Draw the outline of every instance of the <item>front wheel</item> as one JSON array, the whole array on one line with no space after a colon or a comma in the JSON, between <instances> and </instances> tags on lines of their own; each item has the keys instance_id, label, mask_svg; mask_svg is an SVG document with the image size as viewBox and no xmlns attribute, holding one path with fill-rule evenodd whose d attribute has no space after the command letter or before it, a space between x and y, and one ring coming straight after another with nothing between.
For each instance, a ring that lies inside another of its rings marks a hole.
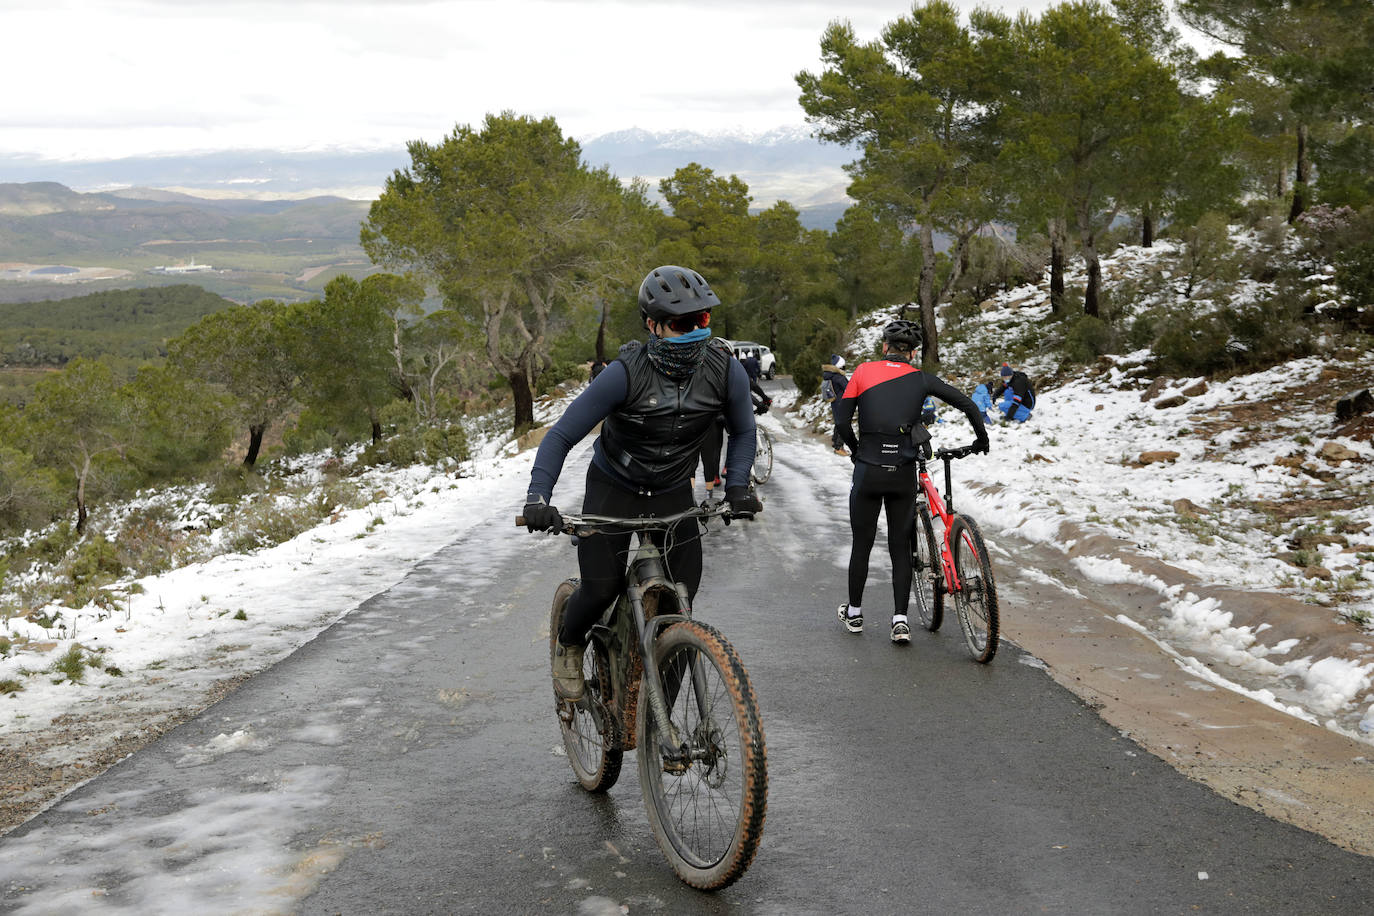
<instances>
[{"instance_id":1,"label":"front wheel","mask_svg":"<svg viewBox=\"0 0 1374 916\"><path fill-rule=\"evenodd\" d=\"M950 533L950 539L954 564L959 580L959 588L953 595L958 619L968 648L975 661L982 663L990 662L996 653L999 630L999 608L992 568L979 527L971 518L961 514L955 516Z\"/></svg>"},{"instance_id":2,"label":"front wheel","mask_svg":"<svg viewBox=\"0 0 1374 916\"><path fill-rule=\"evenodd\" d=\"M755 484L763 484L770 478L773 465L773 443L772 438L768 431L760 426L756 426L756 453L751 478Z\"/></svg>"},{"instance_id":3,"label":"front wheel","mask_svg":"<svg viewBox=\"0 0 1374 916\"><path fill-rule=\"evenodd\" d=\"M730 885L746 872L757 849L765 820L767 785L765 742L754 693L745 669L729 642L713 628L697 621L686 621L667 627L653 644L660 684L670 719L684 743L680 748L664 748L650 707L648 684L642 692L638 723L638 755L641 786L650 822L659 845L678 876L689 885L707 891Z\"/></svg>"},{"instance_id":4,"label":"front wheel","mask_svg":"<svg viewBox=\"0 0 1374 916\"><path fill-rule=\"evenodd\" d=\"M615 784L620 774L623 757L623 745L616 719L611 711L612 689L607 651L604 643L594 638L589 640L584 656L583 671L586 685L582 699L572 702L562 700L555 692L555 704L567 757L579 784L588 792L605 792ZM550 620L550 652L552 658L567 600L576 588L579 580L569 579L560 584L555 593Z\"/></svg>"},{"instance_id":5,"label":"front wheel","mask_svg":"<svg viewBox=\"0 0 1374 916\"><path fill-rule=\"evenodd\" d=\"M912 528L912 582L918 619L924 628L932 632L937 631L943 622L944 601L943 576L940 558L940 552L929 511L923 502L917 507Z\"/></svg>"}]
</instances>

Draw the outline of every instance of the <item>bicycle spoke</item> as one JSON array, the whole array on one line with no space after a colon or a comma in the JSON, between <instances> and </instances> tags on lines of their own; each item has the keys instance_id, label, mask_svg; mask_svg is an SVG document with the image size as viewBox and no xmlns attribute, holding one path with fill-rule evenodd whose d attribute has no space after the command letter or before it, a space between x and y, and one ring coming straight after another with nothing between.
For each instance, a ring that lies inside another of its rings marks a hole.
<instances>
[{"instance_id":1,"label":"bicycle spoke","mask_svg":"<svg viewBox=\"0 0 1374 916\"><path fill-rule=\"evenodd\" d=\"M657 733L646 732L649 724L640 719L646 731L640 745L641 783L658 840L682 879L700 888L719 888L735 880L749 864L761 833L766 789L761 732L751 690L729 644L708 626L693 621L668 627L657 646L660 679L672 724L682 738L683 747L662 751Z\"/></svg>"}]
</instances>

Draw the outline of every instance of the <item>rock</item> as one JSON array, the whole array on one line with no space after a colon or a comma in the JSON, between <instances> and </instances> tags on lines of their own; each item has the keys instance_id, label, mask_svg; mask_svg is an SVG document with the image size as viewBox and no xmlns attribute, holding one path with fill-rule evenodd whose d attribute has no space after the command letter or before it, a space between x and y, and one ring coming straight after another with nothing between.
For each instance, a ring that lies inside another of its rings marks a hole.
<instances>
[{"instance_id":1,"label":"rock","mask_svg":"<svg viewBox=\"0 0 1374 916\"><path fill-rule=\"evenodd\" d=\"M1287 545L1294 550L1311 550L1324 545L1339 545L1343 547L1347 544L1347 539L1339 535L1305 533L1294 536L1288 540Z\"/></svg>"},{"instance_id":2,"label":"rock","mask_svg":"<svg viewBox=\"0 0 1374 916\"><path fill-rule=\"evenodd\" d=\"M1180 394L1159 400L1153 405L1155 409L1165 409L1183 405L1188 402L1189 398Z\"/></svg>"},{"instance_id":3,"label":"rock","mask_svg":"<svg viewBox=\"0 0 1374 916\"><path fill-rule=\"evenodd\" d=\"M1330 368L1325 368L1320 371L1318 378L1319 381L1332 381L1340 378L1342 374L1338 371Z\"/></svg>"},{"instance_id":4,"label":"rock","mask_svg":"<svg viewBox=\"0 0 1374 916\"><path fill-rule=\"evenodd\" d=\"M1182 390L1181 394L1187 397L1196 397L1208 392L1208 386L1205 380L1199 380L1198 382Z\"/></svg>"},{"instance_id":5,"label":"rock","mask_svg":"<svg viewBox=\"0 0 1374 916\"><path fill-rule=\"evenodd\" d=\"M1151 383L1142 393L1140 398L1142 403L1153 399L1168 386L1170 380L1166 377L1162 376L1155 379Z\"/></svg>"},{"instance_id":6,"label":"rock","mask_svg":"<svg viewBox=\"0 0 1374 916\"><path fill-rule=\"evenodd\" d=\"M1194 518L1208 514L1208 510L1198 506L1190 500L1186 498L1181 498L1173 501L1171 505L1178 515L1189 518Z\"/></svg>"},{"instance_id":7,"label":"rock","mask_svg":"<svg viewBox=\"0 0 1374 916\"><path fill-rule=\"evenodd\" d=\"M1326 580L1330 580L1334 577L1331 571L1321 566L1310 566L1303 569L1302 573L1305 578L1316 578Z\"/></svg>"},{"instance_id":8,"label":"rock","mask_svg":"<svg viewBox=\"0 0 1374 916\"><path fill-rule=\"evenodd\" d=\"M1095 407L1095 411L1100 411L1104 410L1105 404L1098 403Z\"/></svg>"},{"instance_id":9,"label":"rock","mask_svg":"<svg viewBox=\"0 0 1374 916\"><path fill-rule=\"evenodd\" d=\"M1318 450L1318 456L1327 461L1334 464L1346 461L1357 461L1362 460L1362 455L1336 442L1327 442Z\"/></svg>"},{"instance_id":10,"label":"rock","mask_svg":"<svg viewBox=\"0 0 1374 916\"><path fill-rule=\"evenodd\" d=\"M1339 399L1336 404L1336 418L1338 422L1343 422L1374 410L1374 397L1367 388Z\"/></svg>"},{"instance_id":11,"label":"rock","mask_svg":"<svg viewBox=\"0 0 1374 916\"><path fill-rule=\"evenodd\" d=\"M1301 468L1306 456L1299 454L1279 457L1275 460L1274 465L1295 469Z\"/></svg>"},{"instance_id":12,"label":"rock","mask_svg":"<svg viewBox=\"0 0 1374 916\"><path fill-rule=\"evenodd\" d=\"M1181 453L1169 450L1155 450L1142 452L1139 457L1138 461L1143 466L1149 465L1155 463L1170 462L1174 461L1180 457Z\"/></svg>"}]
</instances>

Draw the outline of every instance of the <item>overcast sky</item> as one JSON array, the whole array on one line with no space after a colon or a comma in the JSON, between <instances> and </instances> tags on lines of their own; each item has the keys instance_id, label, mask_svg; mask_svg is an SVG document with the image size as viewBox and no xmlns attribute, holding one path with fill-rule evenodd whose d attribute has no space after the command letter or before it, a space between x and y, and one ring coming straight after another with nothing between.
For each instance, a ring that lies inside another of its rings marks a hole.
<instances>
[{"instance_id":1,"label":"overcast sky","mask_svg":"<svg viewBox=\"0 0 1374 916\"><path fill-rule=\"evenodd\" d=\"M819 36L832 19L849 18L862 40L876 39L882 26L909 11L912 4L898 0L695 0L330 0L0 0L0 153L59 159L103 159L148 154L247 148L300 149L397 147L412 139L439 140L457 124L479 124L486 113L510 109L522 114L555 116L565 133L583 140L618 129L762 130L804 123L794 77L799 70L819 70ZM1039 12L1051 4L1037 0L955 0L965 10L978 5Z\"/></svg>"}]
</instances>

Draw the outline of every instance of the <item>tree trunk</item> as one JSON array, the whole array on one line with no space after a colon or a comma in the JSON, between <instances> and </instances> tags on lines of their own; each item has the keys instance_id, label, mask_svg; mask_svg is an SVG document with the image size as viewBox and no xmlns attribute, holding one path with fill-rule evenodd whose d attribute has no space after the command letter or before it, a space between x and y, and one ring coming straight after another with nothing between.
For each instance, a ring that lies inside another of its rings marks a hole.
<instances>
[{"instance_id":1,"label":"tree trunk","mask_svg":"<svg viewBox=\"0 0 1374 916\"><path fill-rule=\"evenodd\" d=\"M935 311L935 269L936 259L933 238L933 229L926 223L919 230L922 255L922 264L919 277L918 290L918 301L920 307L923 331L923 341L921 357L921 363L933 369L939 366L938 343L938 334Z\"/></svg>"},{"instance_id":2,"label":"tree trunk","mask_svg":"<svg viewBox=\"0 0 1374 916\"><path fill-rule=\"evenodd\" d=\"M597 361L605 362L605 344L606 328L608 320L609 307L607 302L603 300L601 306L601 312L600 321L597 334L595 348L595 357Z\"/></svg>"},{"instance_id":3,"label":"tree trunk","mask_svg":"<svg viewBox=\"0 0 1374 916\"><path fill-rule=\"evenodd\" d=\"M1309 174L1309 166L1307 152L1308 129L1306 124L1299 124L1297 128L1297 152L1292 203L1287 221L1291 225L1305 210L1305 203Z\"/></svg>"},{"instance_id":4,"label":"tree trunk","mask_svg":"<svg viewBox=\"0 0 1374 916\"><path fill-rule=\"evenodd\" d=\"M1086 265L1088 279L1084 303L1084 314L1099 318L1100 311L1099 298L1101 271L1100 262L1093 237L1088 235L1083 241L1084 257Z\"/></svg>"},{"instance_id":5,"label":"tree trunk","mask_svg":"<svg viewBox=\"0 0 1374 916\"><path fill-rule=\"evenodd\" d=\"M1048 226L1051 245L1050 274L1050 294L1051 314L1056 316L1062 313L1065 288L1064 284L1065 252L1067 240L1067 232L1062 219L1055 218L1049 220Z\"/></svg>"},{"instance_id":6,"label":"tree trunk","mask_svg":"<svg viewBox=\"0 0 1374 916\"><path fill-rule=\"evenodd\" d=\"M533 410L533 397L528 375L524 369L518 369L508 373L507 378L512 390L514 405L514 428L517 433L533 427L534 423Z\"/></svg>"},{"instance_id":7,"label":"tree trunk","mask_svg":"<svg viewBox=\"0 0 1374 916\"><path fill-rule=\"evenodd\" d=\"M88 513L84 493L91 462L87 456L81 471L77 477L77 492L76 497L78 516L77 514L76 532L78 536L84 534Z\"/></svg>"},{"instance_id":8,"label":"tree trunk","mask_svg":"<svg viewBox=\"0 0 1374 916\"><path fill-rule=\"evenodd\" d=\"M250 427L250 439L248 449L242 465L250 467L254 466L262 445L266 427L265 424L252 424Z\"/></svg>"},{"instance_id":9,"label":"tree trunk","mask_svg":"<svg viewBox=\"0 0 1374 916\"><path fill-rule=\"evenodd\" d=\"M1142 228L1141 245L1145 248L1151 248L1155 237L1154 228L1154 220L1151 207L1147 205L1142 212Z\"/></svg>"}]
</instances>

